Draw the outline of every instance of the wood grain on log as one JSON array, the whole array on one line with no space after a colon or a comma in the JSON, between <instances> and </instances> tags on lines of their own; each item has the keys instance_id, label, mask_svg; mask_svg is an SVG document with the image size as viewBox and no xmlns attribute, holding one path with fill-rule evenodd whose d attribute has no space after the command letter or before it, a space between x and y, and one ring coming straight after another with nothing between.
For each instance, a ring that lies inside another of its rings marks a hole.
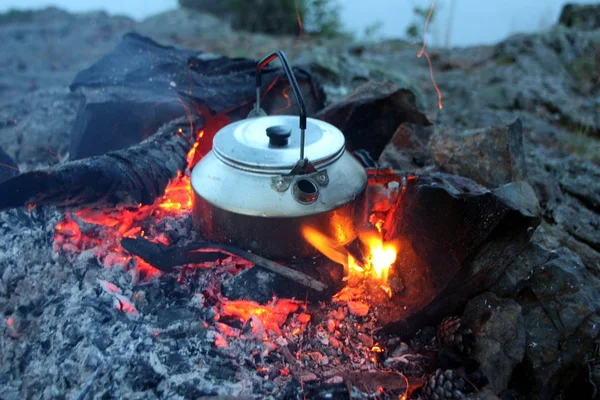
<instances>
[{"instance_id":1,"label":"wood grain on log","mask_svg":"<svg viewBox=\"0 0 600 400\"><path fill-rule=\"evenodd\" d=\"M0 210L33 204L38 205L51 205L63 207L97 207L108 208L122 206L150 205L162 195L169 182L188 167L186 157L196 140L196 133L204 124L203 117L181 118L163 125L156 134L136 145L124 149L85 159L67 162L47 169L27 172L0 183L0 191L5 194L0 198Z\"/></svg>"}]
</instances>

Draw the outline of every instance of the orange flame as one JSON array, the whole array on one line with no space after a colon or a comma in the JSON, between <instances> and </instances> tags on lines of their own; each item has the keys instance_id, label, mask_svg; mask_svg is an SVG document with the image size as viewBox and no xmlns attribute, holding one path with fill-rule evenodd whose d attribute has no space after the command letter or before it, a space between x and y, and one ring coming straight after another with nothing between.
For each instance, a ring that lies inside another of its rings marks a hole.
<instances>
[{"instance_id":1,"label":"orange flame","mask_svg":"<svg viewBox=\"0 0 600 400\"><path fill-rule=\"evenodd\" d=\"M379 232L363 230L364 231L359 232L359 238L364 245L369 249L369 253L367 257L367 261L370 265L375 277L384 283L387 283L390 269L393 264L395 263L397 255L397 248L392 244L388 243L384 243Z\"/></svg>"},{"instance_id":2,"label":"orange flame","mask_svg":"<svg viewBox=\"0 0 600 400\"><path fill-rule=\"evenodd\" d=\"M435 90L437 94L438 104L439 110L443 109L442 94L435 80L433 68L432 63L430 57L426 51L426 38L428 26L434 10L435 6L435 0L431 4L429 12L424 25L424 35L423 44L421 48L417 54L417 57L420 58L424 55L428 63L430 76Z\"/></svg>"},{"instance_id":3,"label":"orange flame","mask_svg":"<svg viewBox=\"0 0 600 400\"><path fill-rule=\"evenodd\" d=\"M389 275L389 271L396 260L398 250L396 245L392 243L385 243L381 237L381 233L374 231L361 230L359 233L359 239L363 244L368 252L365 261L365 265L361 265L344 247L340 246L334 241L313 227L307 226L302 226L302 234L305 240L312 245L324 255L331 260L344 266L346 275L349 276L369 277L380 284L382 288L388 295L392 292L387 285Z\"/></svg>"}]
</instances>

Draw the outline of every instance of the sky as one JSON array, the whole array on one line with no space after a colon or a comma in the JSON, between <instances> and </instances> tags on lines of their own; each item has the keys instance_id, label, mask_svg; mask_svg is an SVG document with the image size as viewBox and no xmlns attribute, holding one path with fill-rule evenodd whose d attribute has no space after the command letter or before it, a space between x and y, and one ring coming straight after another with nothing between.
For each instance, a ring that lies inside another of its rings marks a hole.
<instances>
[{"instance_id":1,"label":"sky","mask_svg":"<svg viewBox=\"0 0 600 400\"><path fill-rule=\"evenodd\" d=\"M585 4L593 3L598 4L599 0L435 0L437 16L430 29L430 45L435 46L465 46L481 44L493 44L512 34L530 32L546 28L557 21L562 6L567 2ZM427 8L430 4L431 0L337 0L342 7L342 19L346 28L360 35L369 27L377 26L376 37L403 37L407 27L413 20L413 7L418 6ZM52 5L75 12L102 10L115 14L127 15L136 19L142 19L150 15L177 7L177 0L0 0L0 11L5 11L11 8L39 8Z\"/></svg>"}]
</instances>

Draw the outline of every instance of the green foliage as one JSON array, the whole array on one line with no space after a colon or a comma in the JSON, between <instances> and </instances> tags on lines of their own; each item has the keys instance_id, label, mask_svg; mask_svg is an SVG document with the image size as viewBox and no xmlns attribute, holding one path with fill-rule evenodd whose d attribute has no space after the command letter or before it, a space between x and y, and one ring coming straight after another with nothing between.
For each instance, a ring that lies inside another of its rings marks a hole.
<instances>
[{"instance_id":1,"label":"green foliage","mask_svg":"<svg viewBox=\"0 0 600 400\"><path fill-rule=\"evenodd\" d=\"M185 8L211 13L230 20L233 28L237 30L252 32L258 32L270 34L280 34L297 35L300 31L297 17L300 16L305 34L328 38L344 36L340 16L340 7L337 0L203 0L179 0L180 5Z\"/></svg>"},{"instance_id":2,"label":"green foliage","mask_svg":"<svg viewBox=\"0 0 600 400\"><path fill-rule=\"evenodd\" d=\"M306 31L310 34L314 34L318 36L331 38L343 36L342 27L340 16L340 6L335 0L303 0L298 2L303 4L306 11L304 17L306 27Z\"/></svg>"},{"instance_id":3,"label":"green foliage","mask_svg":"<svg viewBox=\"0 0 600 400\"><path fill-rule=\"evenodd\" d=\"M224 6L229 10L231 18L231 22L234 29L252 32L259 32L271 34L297 34L299 30L297 20L295 0L221 0ZM298 11L301 16L307 12L302 2L298 2Z\"/></svg>"},{"instance_id":4,"label":"green foliage","mask_svg":"<svg viewBox=\"0 0 600 400\"><path fill-rule=\"evenodd\" d=\"M406 36L411 40L416 41L422 40L424 33L424 29L425 23L429 14L429 8L415 7L413 10L413 20L407 28L405 32ZM434 8L434 10L429 21L430 25L432 23L435 17L436 13Z\"/></svg>"}]
</instances>

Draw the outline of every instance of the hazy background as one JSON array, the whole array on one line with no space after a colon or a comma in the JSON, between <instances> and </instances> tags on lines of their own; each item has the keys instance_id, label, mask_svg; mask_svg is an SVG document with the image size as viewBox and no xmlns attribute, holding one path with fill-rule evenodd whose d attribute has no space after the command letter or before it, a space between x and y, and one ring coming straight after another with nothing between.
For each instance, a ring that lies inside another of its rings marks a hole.
<instances>
[{"instance_id":1,"label":"hazy background","mask_svg":"<svg viewBox=\"0 0 600 400\"><path fill-rule=\"evenodd\" d=\"M449 38L450 45L459 46L494 43L513 33L535 31L546 28L556 21L563 5L568 2L585 4L600 3L600 0L454 0L454 11L451 6L452 0L436 0L436 7L438 14L430 32L432 45L446 45ZM338 0L342 7L342 17L346 28L360 35L369 27L378 26L377 37L403 37L407 27L413 19L413 11L414 6L428 7L431 2L426 0ZM76 12L96 10L102 10L112 13L125 15L138 19L142 19L150 15L177 7L177 0L56 0L52 1L38 0L0 0L0 11L5 11L11 8L39 8L52 5Z\"/></svg>"}]
</instances>

